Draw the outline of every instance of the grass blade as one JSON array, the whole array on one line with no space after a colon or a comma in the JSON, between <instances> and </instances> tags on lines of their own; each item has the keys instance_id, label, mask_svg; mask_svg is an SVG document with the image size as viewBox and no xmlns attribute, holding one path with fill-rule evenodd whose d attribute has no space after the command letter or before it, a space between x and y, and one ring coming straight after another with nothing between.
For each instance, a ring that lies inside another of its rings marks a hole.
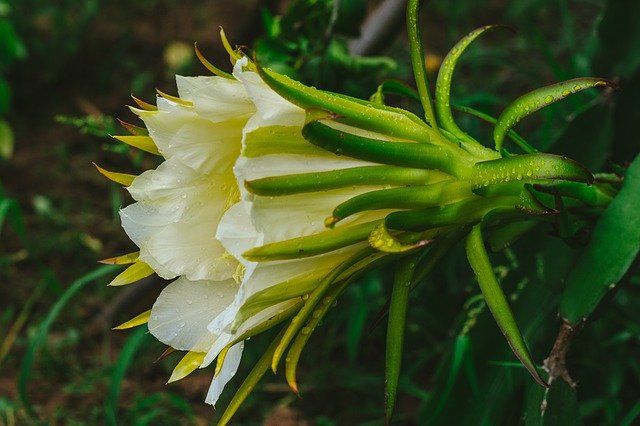
<instances>
[{"instance_id":1,"label":"grass blade","mask_svg":"<svg viewBox=\"0 0 640 426\"><path fill-rule=\"evenodd\" d=\"M123 347L117 360L114 366L105 403L105 414L106 422L111 425L118 424L117 420L118 404L122 382L127 371L135 355L149 335L146 329L142 328L136 330L128 339Z\"/></svg>"},{"instance_id":2,"label":"grass blade","mask_svg":"<svg viewBox=\"0 0 640 426\"><path fill-rule=\"evenodd\" d=\"M35 418L36 415L29 401L28 394L28 385L31 375L33 366L37 352L43 345L50 328L55 320L70 300L81 290L87 285L113 272L117 268L113 266L102 266L87 274L72 283L60 297L49 312L30 341L22 362L20 369L20 374L18 380L18 391L21 402L27 412L30 416Z\"/></svg>"},{"instance_id":3,"label":"grass blade","mask_svg":"<svg viewBox=\"0 0 640 426\"><path fill-rule=\"evenodd\" d=\"M390 302L389 315L386 344L385 373L385 420L388 425L391 420L396 400L398 383L400 374L402 357L408 299L413 276L416 265L416 256L408 256L399 260L397 264L392 292Z\"/></svg>"}]
</instances>

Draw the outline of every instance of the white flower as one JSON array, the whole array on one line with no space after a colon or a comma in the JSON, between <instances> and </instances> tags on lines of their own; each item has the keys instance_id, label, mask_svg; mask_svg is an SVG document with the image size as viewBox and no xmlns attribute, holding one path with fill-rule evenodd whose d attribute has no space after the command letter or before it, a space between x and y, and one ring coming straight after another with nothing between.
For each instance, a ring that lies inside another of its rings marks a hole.
<instances>
[{"instance_id":1,"label":"white flower","mask_svg":"<svg viewBox=\"0 0 640 426\"><path fill-rule=\"evenodd\" d=\"M191 280L224 280L234 276L238 264L215 238L216 229L224 212L238 200L238 188L231 170L239 154L243 127L249 117L255 110L242 85L238 81L219 77L202 77L192 78L178 77L179 92L185 102L181 103L158 97L158 111L134 110L144 122L155 145L166 160L154 170L147 171L135 178L128 190L137 202L121 210L122 225L129 236L140 248L140 260L150 265L157 274L167 279L183 276Z\"/></svg>"},{"instance_id":2,"label":"white flower","mask_svg":"<svg viewBox=\"0 0 640 426\"><path fill-rule=\"evenodd\" d=\"M121 210L123 228L140 249L140 258L162 277L169 279L179 277L162 291L150 312L149 330L156 338L175 349L205 354L200 367L207 367L224 348L232 344L220 372L213 380L206 401L212 405L238 368L243 348L239 337L285 310L298 305L304 295L312 291L322 278L347 257L368 244L363 242L307 258L255 263L242 256L248 250L268 244L325 232L324 220L337 205L355 196L383 186L359 186L275 197L254 195L245 188L245 181L300 173L333 171L373 165L366 162L330 153L307 142L301 134L307 112L284 99L265 84L257 73L247 69L248 59L243 58L235 63L233 79L218 77L178 78L179 99L158 98L158 111L134 110L144 122L159 152L166 160L157 167L135 178L128 190L137 202ZM339 226L371 222L384 216L384 210L353 215ZM368 132L346 127L347 131L372 136ZM292 289L287 282L296 282Z\"/></svg>"}]
</instances>

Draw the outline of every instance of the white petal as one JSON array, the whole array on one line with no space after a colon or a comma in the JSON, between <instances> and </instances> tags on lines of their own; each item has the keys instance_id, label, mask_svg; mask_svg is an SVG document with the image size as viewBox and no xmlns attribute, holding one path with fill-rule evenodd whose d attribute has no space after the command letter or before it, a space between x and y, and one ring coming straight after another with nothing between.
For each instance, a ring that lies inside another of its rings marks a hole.
<instances>
[{"instance_id":1,"label":"white petal","mask_svg":"<svg viewBox=\"0 0 640 426\"><path fill-rule=\"evenodd\" d=\"M146 171L134 179L132 183L127 189L136 201L146 201L159 200L167 198L176 198L176 192L182 192L185 188L189 189L194 188L197 190L199 186L209 184L204 176L174 159L170 159L160 164L156 169Z\"/></svg>"},{"instance_id":2,"label":"white petal","mask_svg":"<svg viewBox=\"0 0 640 426\"><path fill-rule=\"evenodd\" d=\"M242 130L247 118L240 117L216 123L201 117L192 108L176 105L169 110L145 112L139 113L156 145L165 158L176 158L186 165L205 174L214 171L220 174L224 173L231 168L239 154Z\"/></svg>"},{"instance_id":3,"label":"white petal","mask_svg":"<svg viewBox=\"0 0 640 426\"><path fill-rule=\"evenodd\" d=\"M204 279L217 280L232 277L236 270L237 262L225 252L224 248L215 238L217 226L225 210L234 201L235 181L231 175L225 176L212 175L204 176L190 169L174 159L169 159L154 170L149 171L136 178L130 190L134 197L141 201L128 206L120 212L123 228L141 250L140 258L147 263L162 277L168 279L183 275L192 280L200 280Z\"/></svg>"},{"instance_id":4,"label":"white petal","mask_svg":"<svg viewBox=\"0 0 640 426\"><path fill-rule=\"evenodd\" d=\"M243 68L248 60L246 57L236 62L233 73L235 77L243 83L257 110L256 114L249 120L245 131L250 131L261 126L277 125L286 126L303 126L305 121L306 114L304 110L284 99L263 82L257 73L250 71L244 71Z\"/></svg>"},{"instance_id":5,"label":"white petal","mask_svg":"<svg viewBox=\"0 0 640 426\"><path fill-rule=\"evenodd\" d=\"M152 233L140 247L140 259L146 262L155 270L160 266L169 270L176 275L183 275L192 280L218 280L232 277L236 270L237 261L227 254L221 243L215 239L216 222L200 220L196 217L192 222L181 222L170 224Z\"/></svg>"},{"instance_id":6,"label":"white petal","mask_svg":"<svg viewBox=\"0 0 640 426\"><path fill-rule=\"evenodd\" d=\"M223 245L227 251L246 266L250 264L242 256L241 254L254 247L263 245L263 235L259 233L253 224L251 218L250 210L252 206L252 202L241 201L230 208L223 216L218 226L216 237Z\"/></svg>"},{"instance_id":7,"label":"white petal","mask_svg":"<svg viewBox=\"0 0 640 426\"><path fill-rule=\"evenodd\" d=\"M244 346L244 342L239 342L239 343L230 348L224 361L222 368L217 376L213 379L208 391L205 402L214 406L227 383L231 380L238 370Z\"/></svg>"},{"instance_id":8,"label":"white petal","mask_svg":"<svg viewBox=\"0 0 640 426\"><path fill-rule=\"evenodd\" d=\"M279 303L260 312L249 319L238 328L234 334L224 331L220 332L218 337L207 353L200 368L206 368L220 354L221 350L247 331L261 324L275 315L290 307L298 301L287 301ZM221 324L226 320L221 318L229 308L228 308L209 325L210 332L214 328L216 321ZM230 325L233 321L233 316L228 316L226 325Z\"/></svg>"},{"instance_id":9,"label":"white petal","mask_svg":"<svg viewBox=\"0 0 640 426\"><path fill-rule=\"evenodd\" d=\"M178 75L176 78L179 94L182 99L192 102L198 115L214 122L220 122L241 117L248 117L255 112L255 108L243 84L237 80L214 76L183 77Z\"/></svg>"},{"instance_id":10,"label":"white petal","mask_svg":"<svg viewBox=\"0 0 640 426\"><path fill-rule=\"evenodd\" d=\"M176 349L181 350L207 352L215 340L216 336L208 331L207 326L216 316L226 308L233 299L238 288L237 284L232 280L218 282L208 281L191 281L183 277L166 286L158 297L152 308L148 326L151 333L160 341Z\"/></svg>"}]
</instances>

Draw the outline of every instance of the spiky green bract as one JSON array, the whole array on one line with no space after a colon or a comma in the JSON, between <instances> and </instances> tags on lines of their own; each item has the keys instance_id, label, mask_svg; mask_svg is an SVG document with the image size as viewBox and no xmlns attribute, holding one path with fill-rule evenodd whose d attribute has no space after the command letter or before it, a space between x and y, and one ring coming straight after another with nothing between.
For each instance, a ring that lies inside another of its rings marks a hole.
<instances>
[{"instance_id":1,"label":"spiky green bract","mask_svg":"<svg viewBox=\"0 0 640 426\"><path fill-rule=\"evenodd\" d=\"M414 75L420 99L425 115L426 120L434 129L439 130L435 115L433 109L425 64L424 50L421 33L419 27L418 19L420 4L420 0L409 0L407 6L407 12L406 17L411 59Z\"/></svg>"},{"instance_id":2,"label":"spiky green bract","mask_svg":"<svg viewBox=\"0 0 640 426\"><path fill-rule=\"evenodd\" d=\"M472 229L466 239L465 247L469 264L473 270L486 303L494 317L500 329L505 336L514 353L529 372L537 383L546 387L547 385L539 374L520 331L506 297L494 273L482 238L481 225L477 224Z\"/></svg>"},{"instance_id":3,"label":"spiky green bract","mask_svg":"<svg viewBox=\"0 0 640 426\"><path fill-rule=\"evenodd\" d=\"M410 288L416 265L416 255L410 255L398 260L396 268L394 281L389 308L389 317L387 330L386 349L385 376L385 418L387 425L392 417L395 404L400 373L403 349L407 307Z\"/></svg>"},{"instance_id":4,"label":"spiky green bract","mask_svg":"<svg viewBox=\"0 0 640 426\"><path fill-rule=\"evenodd\" d=\"M607 80L599 78L577 78L574 79L550 85L534 90L518 98L505 109L499 117L494 130L494 137L495 147L497 151L501 150L506 133L521 120L536 111L553 103L561 100L575 93L594 87L600 87L611 86L614 84Z\"/></svg>"}]
</instances>

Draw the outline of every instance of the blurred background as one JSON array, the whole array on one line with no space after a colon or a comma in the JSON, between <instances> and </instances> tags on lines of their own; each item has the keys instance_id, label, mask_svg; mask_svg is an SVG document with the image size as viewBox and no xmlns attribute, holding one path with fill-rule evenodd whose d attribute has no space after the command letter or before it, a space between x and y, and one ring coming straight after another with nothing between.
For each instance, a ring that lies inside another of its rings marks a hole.
<instances>
[{"instance_id":1,"label":"blurred background","mask_svg":"<svg viewBox=\"0 0 640 426\"><path fill-rule=\"evenodd\" d=\"M222 25L232 43L254 50L263 63L315 86L368 98L386 78L411 83L402 0L235 0L0 0L0 424L213 424L220 413L202 402L213 373L208 368L172 385L164 385L179 355L158 359L165 348L142 329L115 333L110 328L149 308L164 283L152 278L122 290L106 287L111 275L96 269L98 260L135 250L119 226L118 209L130 202L125 191L98 175L92 161L110 170L134 173L154 166L153 160L113 142L109 136L124 133L115 119L135 120L125 105L132 103L131 94L152 102L158 89L175 95L174 75L208 74L192 52L194 41L209 60L224 69L231 69L217 36ZM607 171L631 161L640 147L640 2L607 0L428 0L422 19L432 83L441 59L459 38L480 25L502 23L517 29L486 35L466 53L454 78L454 103L496 115L513 99L532 88L573 77L595 75L615 80L620 88L614 92L586 92L546 109L517 128L538 149L564 153L596 171ZM526 414L537 391L519 366L486 311L460 251L441 261L434 274L412 294L397 420L398 424L534 424ZM302 399L291 394L282 377L268 375L235 417L237 424L300 425L383 424L384 306L389 292L390 274L384 270L371 274L350 289L314 336L301 362ZM635 275L629 282L605 301L575 343L568 360L579 390L561 390L564 409L556 424L634 424L640 413L640 293ZM493 257L537 361L547 355L560 325L555 311L564 275L576 251L554 237L532 238L533 233L511 248ZM252 338L238 376L229 385L218 406L224 407L270 337ZM491 127L471 116L459 115L461 127L488 143ZM389 101L410 109L418 107L409 101L389 97Z\"/></svg>"}]
</instances>

